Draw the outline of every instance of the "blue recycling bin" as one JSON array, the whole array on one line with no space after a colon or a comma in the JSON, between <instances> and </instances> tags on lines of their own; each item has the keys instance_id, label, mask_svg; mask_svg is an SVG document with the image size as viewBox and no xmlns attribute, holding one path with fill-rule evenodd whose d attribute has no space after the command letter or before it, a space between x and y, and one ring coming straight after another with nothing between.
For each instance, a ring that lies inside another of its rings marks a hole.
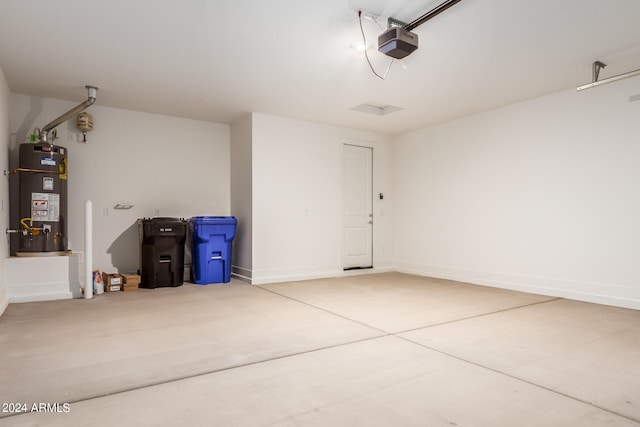
<instances>
[{"instance_id":1,"label":"blue recycling bin","mask_svg":"<svg viewBox=\"0 0 640 427\"><path fill-rule=\"evenodd\" d=\"M192 245L192 270L193 280L196 284L229 283L231 275L232 242L235 236L237 221L235 217L229 216L197 216L189 219Z\"/></svg>"}]
</instances>

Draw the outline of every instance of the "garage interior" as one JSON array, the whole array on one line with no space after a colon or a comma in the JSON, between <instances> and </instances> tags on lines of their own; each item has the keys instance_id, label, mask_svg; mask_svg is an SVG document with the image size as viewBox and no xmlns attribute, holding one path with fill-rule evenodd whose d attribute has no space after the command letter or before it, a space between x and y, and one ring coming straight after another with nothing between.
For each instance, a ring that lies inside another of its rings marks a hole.
<instances>
[{"instance_id":1,"label":"garage interior","mask_svg":"<svg viewBox=\"0 0 640 427\"><path fill-rule=\"evenodd\" d=\"M479 426L640 425L640 338L639 199L640 65L640 4L631 0L491 1L332 0L302 5L291 0L258 1L108 2L9 0L0 5L0 157L6 180L0 188L0 224L9 234L0 249L0 425L390 425ZM133 274L140 269L138 222L141 218L191 218L205 215L237 217L230 283L193 284L193 260L187 244L183 285L79 297L90 271ZM95 102L85 110L94 120L88 132L70 118L48 134L52 143L68 152L68 220L63 223L69 253L26 260L16 255L17 231L25 222L17 207L19 152L49 122L85 100L88 86L98 88ZM400 28L444 4L443 11L410 30L419 38L418 46L378 47L378 37L390 30L407 43ZM92 201L91 248L86 241L86 201ZM50 290L59 275L68 276L67 293Z\"/></svg>"}]
</instances>

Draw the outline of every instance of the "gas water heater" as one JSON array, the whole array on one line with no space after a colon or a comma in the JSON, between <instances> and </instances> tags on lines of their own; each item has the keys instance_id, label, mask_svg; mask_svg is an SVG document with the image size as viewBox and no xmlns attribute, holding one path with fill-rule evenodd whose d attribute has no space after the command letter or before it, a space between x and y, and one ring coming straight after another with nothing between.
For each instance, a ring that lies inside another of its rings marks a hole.
<instances>
[{"instance_id":1,"label":"gas water heater","mask_svg":"<svg viewBox=\"0 0 640 427\"><path fill-rule=\"evenodd\" d=\"M67 152L66 148L45 143L26 143L19 146L19 214L20 220L18 256L34 253L48 253L52 255L63 254L67 249Z\"/></svg>"},{"instance_id":2,"label":"gas water heater","mask_svg":"<svg viewBox=\"0 0 640 427\"><path fill-rule=\"evenodd\" d=\"M34 143L24 143L19 146L19 167L14 169L11 173L19 174L19 191L18 211L20 227L6 232L19 234L19 243L16 256L43 256L68 254L68 241L67 228L68 224L67 207L68 154L66 148L52 144L55 138L49 136L49 132L75 114L95 103L97 88L93 86L85 86L88 90L88 99L82 103L45 126L37 134L38 141Z\"/></svg>"}]
</instances>

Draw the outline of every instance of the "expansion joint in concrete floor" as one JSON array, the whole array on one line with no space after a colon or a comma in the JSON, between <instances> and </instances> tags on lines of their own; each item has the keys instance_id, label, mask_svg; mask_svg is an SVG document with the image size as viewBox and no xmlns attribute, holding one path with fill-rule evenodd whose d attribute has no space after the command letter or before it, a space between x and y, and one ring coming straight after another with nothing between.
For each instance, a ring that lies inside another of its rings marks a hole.
<instances>
[{"instance_id":1,"label":"expansion joint in concrete floor","mask_svg":"<svg viewBox=\"0 0 640 427\"><path fill-rule=\"evenodd\" d=\"M635 418L593 403L554 389L519 377L508 373L459 356L409 339L405 337L394 335L408 342L425 348L438 353L481 368L498 374L552 393L592 407L632 421L640 423L640 418Z\"/></svg>"},{"instance_id":2,"label":"expansion joint in concrete floor","mask_svg":"<svg viewBox=\"0 0 640 427\"><path fill-rule=\"evenodd\" d=\"M393 334L384 333L380 335L327 346L283 355L241 364L234 365L218 369L204 371L190 375L180 376L146 384L140 386L132 387L108 393L96 394L88 397L67 402L73 404L100 398L153 387L204 376L261 364L302 355L340 347L369 341L381 338ZM14 413L12 416L19 415Z\"/></svg>"},{"instance_id":3,"label":"expansion joint in concrete floor","mask_svg":"<svg viewBox=\"0 0 640 427\"><path fill-rule=\"evenodd\" d=\"M530 303L525 304L494 311L489 312L452 320L448 321L431 324L427 326L418 327L401 331L395 333L397 334L410 332L414 331L421 330L444 325L449 324L457 323L473 319L485 317L493 315L499 313L512 311L532 306L540 305L545 304L562 299L563 298L554 298L548 300Z\"/></svg>"},{"instance_id":4,"label":"expansion joint in concrete floor","mask_svg":"<svg viewBox=\"0 0 640 427\"><path fill-rule=\"evenodd\" d=\"M332 347L337 347L371 339L375 339L385 336L394 336L401 339L458 360L496 373L570 399L627 419L636 422L640 422L640 418L633 418L619 412L614 411L568 394L544 386L496 369L426 345L406 338L399 335L404 333L450 324L493 315L499 313L512 311L532 306L547 304L562 299L558 297L543 301L535 302L493 311L476 315L416 328L395 332L384 331L380 329L365 323L315 305L300 300L262 287L258 287L263 290L336 316L359 324L373 329L383 333L383 335L353 342L340 344ZM308 351L311 352L323 349Z\"/></svg>"},{"instance_id":5,"label":"expansion joint in concrete floor","mask_svg":"<svg viewBox=\"0 0 640 427\"><path fill-rule=\"evenodd\" d=\"M391 335L391 333L365 323L346 316L335 312L312 304L277 292L269 289L264 288L259 286L259 290L260 289L278 296L291 300L295 302L338 317L380 332L383 336L387 335Z\"/></svg>"}]
</instances>

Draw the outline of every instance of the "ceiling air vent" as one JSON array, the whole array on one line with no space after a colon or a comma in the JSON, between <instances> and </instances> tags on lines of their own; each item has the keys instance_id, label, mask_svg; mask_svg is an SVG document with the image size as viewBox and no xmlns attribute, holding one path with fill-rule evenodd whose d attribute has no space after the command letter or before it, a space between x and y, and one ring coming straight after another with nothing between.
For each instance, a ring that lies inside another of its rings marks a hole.
<instances>
[{"instance_id":1,"label":"ceiling air vent","mask_svg":"<svg viewBox=\"0 0 640 427\"><path fill-rule=\"evenodd\" d=\"M365 103L354 107L350 110L376 115L382 116L386 115L402 110L402 108L390 105L384 105L373 103Z\"/></svg>"}]
</instances>

